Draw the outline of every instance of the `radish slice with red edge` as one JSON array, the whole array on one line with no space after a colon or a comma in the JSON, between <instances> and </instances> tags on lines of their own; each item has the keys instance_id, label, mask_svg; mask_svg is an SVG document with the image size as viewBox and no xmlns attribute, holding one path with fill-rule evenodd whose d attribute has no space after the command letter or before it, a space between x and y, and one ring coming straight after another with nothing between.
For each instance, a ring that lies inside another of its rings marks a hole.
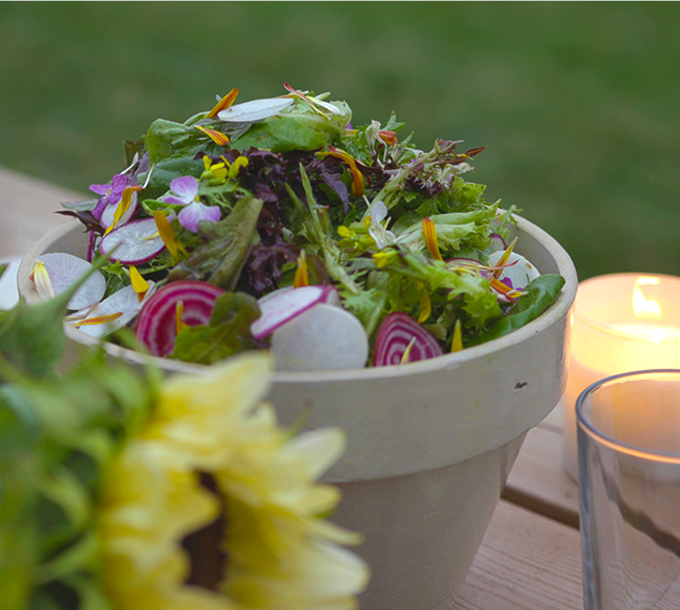
<instances>
[{"instance_id":1,"label":"radish slice with red edge","mask_svg":"<svg viewBox=\"0 0 680 610\"><path fill-rule=\"evenodd\" d=\"M189 280L170 283L154 293L144 305L139 315L135 331L137 339L148 348L151 354L155 356L165 356L173 352L176 336L176 314L178 303L182 303L183 310L181 321L189 326L205 325L209 323L216 299L226 292L220 288L205 282Z\"/></svg>"},{"instance_id":2,"label":"radish slice with red edge","mask_svg":"<svg viewBox=\"0 0 680 610\"><path fill-rule=\"evenodd\" d=\"M502 236L496 233L491 233L490 238L491 236L491 245L492 249L496 249L504 251L507 249L508 245L505 240Z\"/></svg>"},{"instance_id":3,"label":"radish slice with red edge","mask_svg":"<svg viewBox=\"0 0 680 610\"><path fill-rule=\"evenodd\" d=\"M50 281L54 294L58 295L66 290L93 268L92 264L83 259L67 253L47 253L41 255L36 262L41 262L44 266ZM101 271L97 270L91 274L72 296L67 305L68 310L77 310L93 306L103 298L106 290L106 281Z\"/></svg>"},{"instance_id":4,"label":"radish slice with red edge","mask_svg":"<svg viewBox=\"0 0 680 610\"><path fill-rule=\"evenodd\" d=\"M250 330L253 337L257 340L264 339L280 327L295 317L301 314L318 303L339 303L339 298L336 289L331 286L312 285L295 288L284 288L273 292L259 299L257 303L262 315L251 324Z\"/></svg>"},{"instance_id":5,"label":"radish slice with red edge","mask_svg":"<svg viewBox=\"0 0 680 610\"><path fill-rule=\"evenodd\" d=\"M507 262L500 275L500 280L509 279L511 283L511 287L517 290L521 290L527 286L532 280L541 275L536 267L524 257L512 251ZM489 255L489 260L492 265L496 264L505 252L494 252Z\"/></svg>"},{"instance_id":6,"label":"radish slice with red edge","mask_svg":"<svg viewBox=\"0 0 680 610\"><path fill-rule=\"evenodd\" d=\"M138 207L138 195L137 191L134 191L131 196L130 203L118 222L118 226L122 226L128 222L134 215ZM121 202L117 204L110 204L105 207L100 218L100 223L103 228L106 229L114 222L117 209Z\"/></svg>"},{"instance_id":7,"label":"radish slice with red edge","mask_svg":"<svg viewBox=\"0 0 680 610\"><path fill-rule=\"evenodd\" d=\"M405 353L410 348L407 361L412 362L441 356L443 351L437 340L431 334L408 315L401 312L394 312L385 317L378 331L375 344L374 361L374 366L384 366L401 364Z\"/></svg>"},{"instance_id":8,"label":"radish slice with red edge","mask_svg":"<svg viewBox=\"0 0 680 610\"><path fill-rule=\"evenodd\" d=\"M164 243L159 234L155 219L148 218L129 222L113 230L102 238L99 247L100 253L113 261L119 260L124 264L138 265L149 261L162 252L165 247Z\"/></svg>"},{"instance_id":9,"label":"radish slice with red edge","mask_svg":"<svg viewBox=\"0 0 680 610\"><path fill-rule=\"evenodd\" d=\"M363 368L368 357L369 347L367 334L362 324L354 315L342 308L326 303L317 303L279 328L272 334L271 343L277 371L316 371Z\"/></svg>"}]
</instances>

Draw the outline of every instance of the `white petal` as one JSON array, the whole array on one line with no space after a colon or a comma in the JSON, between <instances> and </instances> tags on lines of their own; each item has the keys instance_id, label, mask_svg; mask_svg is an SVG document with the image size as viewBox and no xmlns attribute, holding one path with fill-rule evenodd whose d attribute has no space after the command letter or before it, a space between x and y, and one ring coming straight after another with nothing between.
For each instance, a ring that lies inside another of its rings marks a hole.
<instances>
[{"instance_id":1,"label":"white petal","mask_svg":"<svg viewBox=\"0 0 680 610\"><path fill-rule=\"evenodd\" d=\"M266 99L255 100L232 106L218 113L218 117L221 121L228 122L255 122L260 121L277 114L282 110L294 104L293 98L268 98Z\"/></svg>"}]
</instances>

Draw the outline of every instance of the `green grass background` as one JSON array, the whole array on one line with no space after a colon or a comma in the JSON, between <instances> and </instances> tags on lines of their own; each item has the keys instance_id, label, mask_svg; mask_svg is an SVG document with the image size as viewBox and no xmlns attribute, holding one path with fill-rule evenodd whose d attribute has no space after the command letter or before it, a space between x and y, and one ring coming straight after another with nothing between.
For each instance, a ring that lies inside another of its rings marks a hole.
<instances>
[{"instance_id":1,"label":"green grass background","mask_svg":"<svg viewBox=\"0 0 680 610\"><path fill-rule=\"evenodd\" d=\"M298 88L332 92L335 99L347 99L354 111L354 123L387 119L393 109L414 133L420 148L430 147L435 137L465 140L468 147L489 146L476 160L473 180L488 184L487 196L524 209L524 215L554 235L571 253L582 278L615 271L641 271L680 274L680 3L505 3L353 2L65 3L0 3L0 164L83 191L92 183L102 183L122 167L122 140L139 137L155 117L179 120L213 105L215 95L239 87L239 101L281 94L284 81Z\"/></svg>"}]
</instances>

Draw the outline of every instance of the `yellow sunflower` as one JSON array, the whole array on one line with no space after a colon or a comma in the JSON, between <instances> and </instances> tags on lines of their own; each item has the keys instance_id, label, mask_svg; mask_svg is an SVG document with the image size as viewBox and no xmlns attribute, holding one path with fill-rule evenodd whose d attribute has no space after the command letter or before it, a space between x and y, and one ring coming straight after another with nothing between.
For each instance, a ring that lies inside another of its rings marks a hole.
<instances>
[{"instance_id":1,"label":"yellow sunflower","mask_svg":"<svg viewBox=\"0 0 680 610\"><path fill-rule=\"evenodd\" d=\"M358 542L357 537L320 518L339 502L339 492L333 487L315 484L315 480L342 452L345 438L338 429L325 429L291 438L277 425L272 407L261 402L268 389L269 361L265 355L253 353L213 367L207 377L175 376L164 382L156 409L140 433L121 450L107 474L99 511L98 529L102 550L101 579L117 610L342 610L356 607L355 595L362 591L368 580L368 569L361 559L339 545Z\"/></svg>"}]
</instances>

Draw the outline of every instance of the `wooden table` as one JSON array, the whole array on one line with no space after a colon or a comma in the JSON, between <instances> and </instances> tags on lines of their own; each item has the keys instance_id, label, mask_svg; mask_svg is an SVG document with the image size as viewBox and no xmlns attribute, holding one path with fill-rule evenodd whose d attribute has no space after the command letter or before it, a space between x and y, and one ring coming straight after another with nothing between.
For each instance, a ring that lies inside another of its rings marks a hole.
<instances>
[{"instance_id":1,"label":"wooden table","mask_svg":"<svg viewBox=\"0 0 680 610\"><path fill-rule=\"evenodd\" d=\"M562 436L562 416L558 407L542 423L529 432L465 585L453 602L452 609L460 610L582 610L580 538L578 528L578 500L577 487L564 473L561 466ZM76 193L43 181L0 168L0 260L18 257L48 230L66 221L65 217L54 214L61 201L77 201L87 198L87 193Z\"/></svg>"}]
</instances>

